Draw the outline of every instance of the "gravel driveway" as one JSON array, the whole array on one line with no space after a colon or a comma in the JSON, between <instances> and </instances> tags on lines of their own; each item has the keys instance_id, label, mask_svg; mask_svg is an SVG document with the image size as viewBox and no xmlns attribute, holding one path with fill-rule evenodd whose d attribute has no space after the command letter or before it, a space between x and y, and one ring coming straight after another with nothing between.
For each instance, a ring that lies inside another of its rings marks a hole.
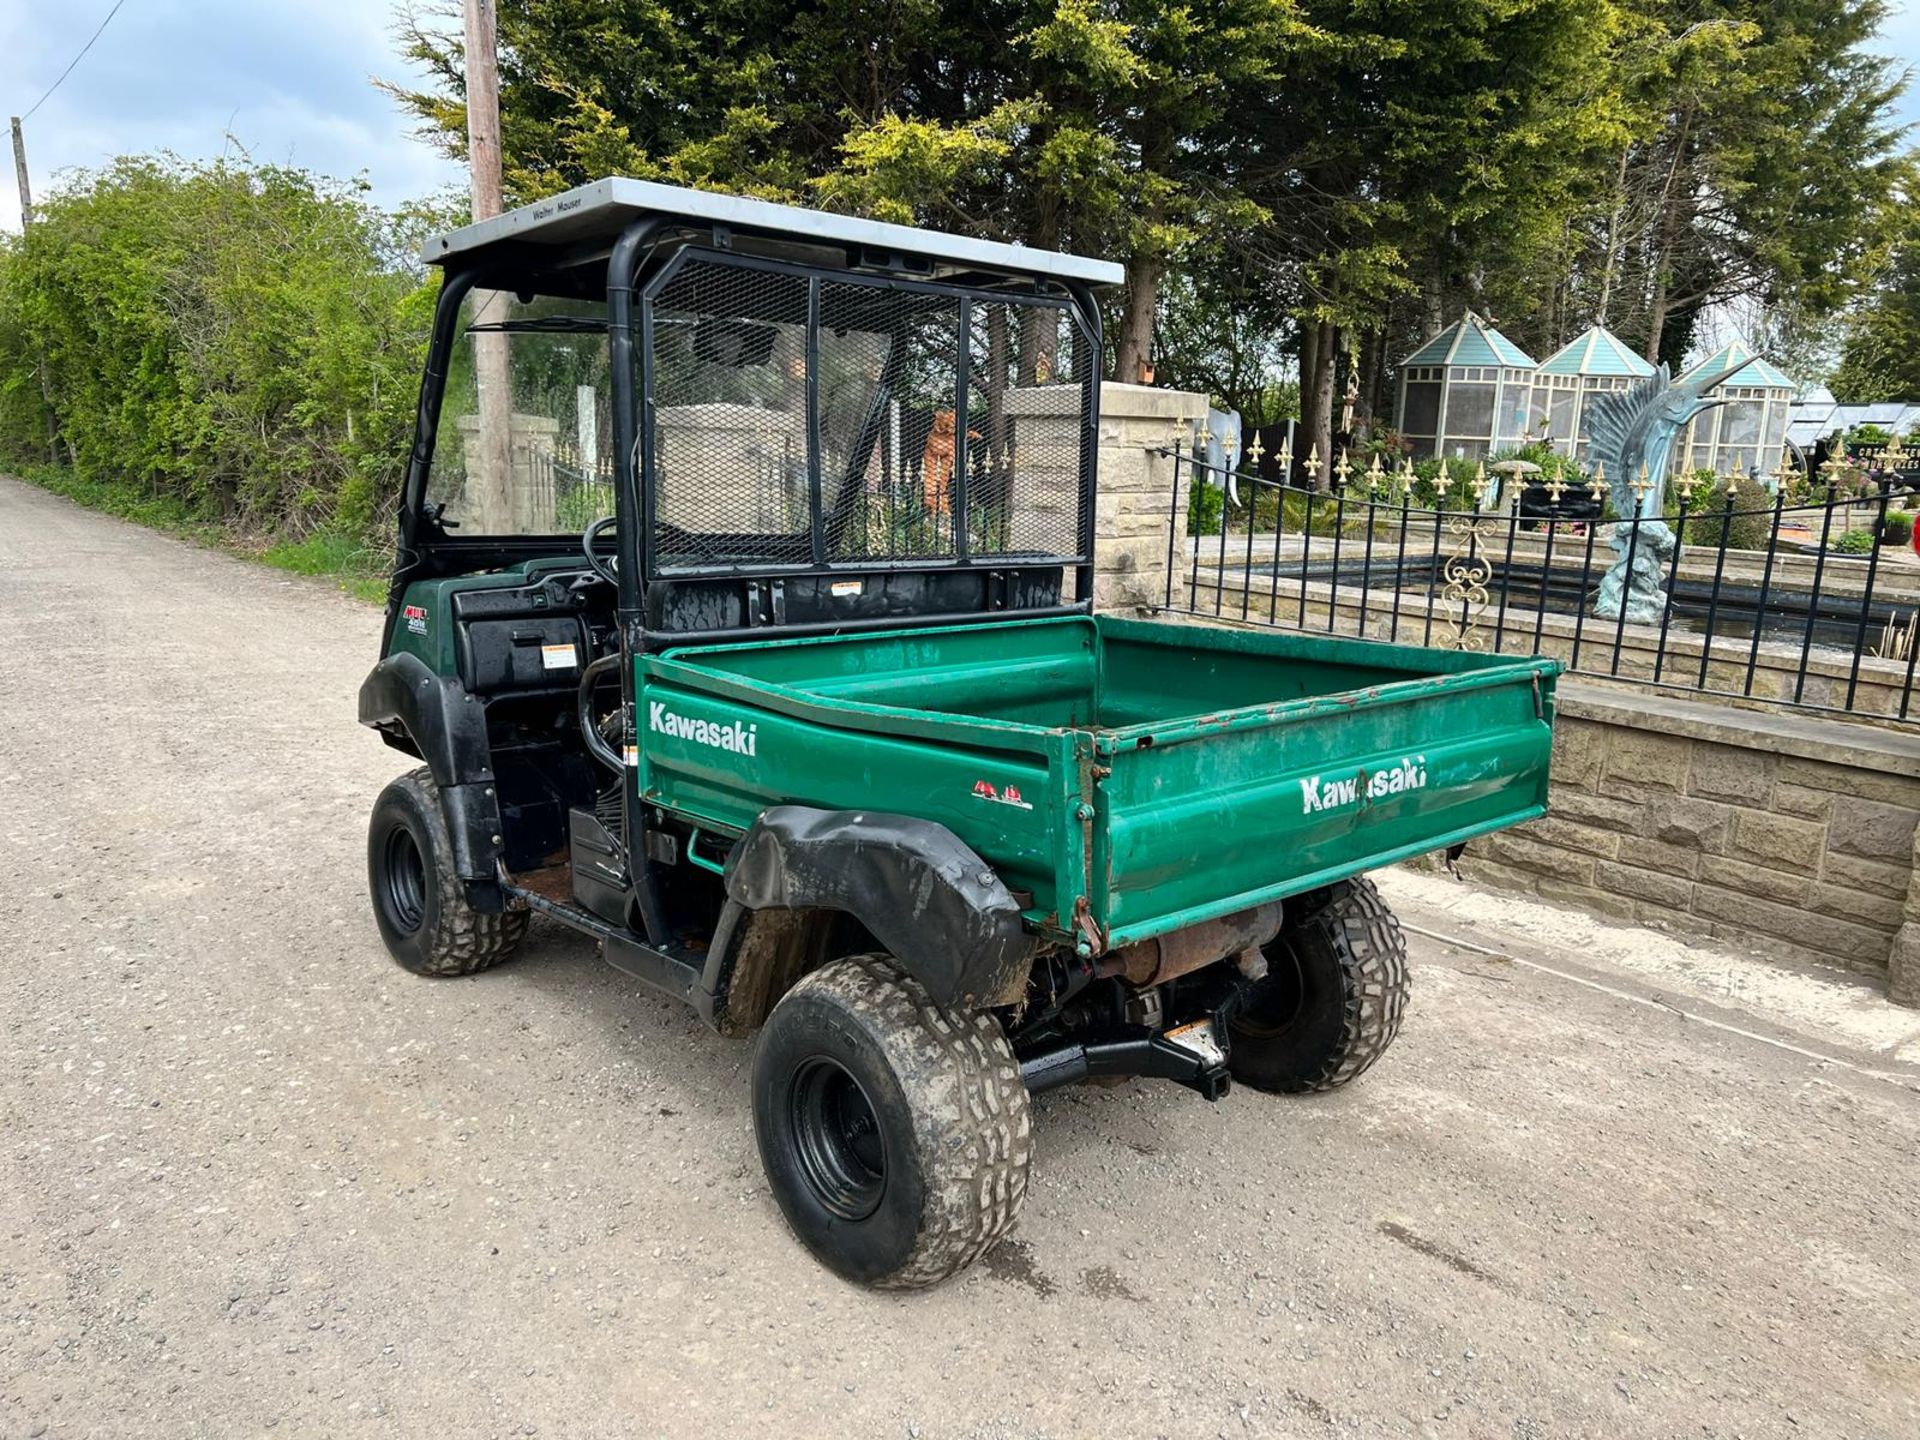
<instances>
[{"instance_id":1,"label":"gravel driveway","mask_svg":"<svg viewBox=\"0 0 1920 1440\"><path fill-rule=\"evenodd\" d=\"M1586 947L1564 955L1487 921L1472 949L1415 936L1413 1013L1396 1049L1360 1084L1330 1097L1283 1101L1239 1090L1217 1106L1165 1084L1057 1092L1038 1100L1035 1185L1015 1237L962 1279L920 1297L875 1296L834 1280L791 1241L760 1177L745 1091L748 1053L603 965L585 940L539 925L515 964L470 980L419 980L386 959L364 901L363 832L372 796L408 763L354 723L355 689L376 656L378 615L326 589L131 527L0 479L0 887L12 909L0 955L0 1435L1097 1436L1886 1436L1920 1434L1920 1104L1910 1041L1920 1019L1846 987L1807 983L1878 1024L1884 1045L1779 1009L1751 1014ZM1442 935L1460 924L1425 877L1394 886L1405 919ZM1620 954L1646 954L1632 932L1609 932Z\"/></svg>"}]
</instances>

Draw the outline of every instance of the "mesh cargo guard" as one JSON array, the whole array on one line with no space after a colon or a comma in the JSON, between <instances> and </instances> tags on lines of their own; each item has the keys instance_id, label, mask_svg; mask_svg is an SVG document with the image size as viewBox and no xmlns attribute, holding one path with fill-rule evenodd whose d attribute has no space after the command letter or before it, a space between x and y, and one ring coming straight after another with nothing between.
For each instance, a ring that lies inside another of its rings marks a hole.
<instances>
[{"instance_id":1,"label":"mesh cargo guard","mask_svg":"<svg viewBox=\"0 0 1920 1440\"><path fill-rule=\"evenodd\" d=\"M883 277L824 275L766 260L695 248L685 251L645 288L642 322L651 378L641 467L652 513L648 572L663 576L960 566L1086 563L1094 347L1066 297L991 294Z\"/></svg>"}]
</instances>

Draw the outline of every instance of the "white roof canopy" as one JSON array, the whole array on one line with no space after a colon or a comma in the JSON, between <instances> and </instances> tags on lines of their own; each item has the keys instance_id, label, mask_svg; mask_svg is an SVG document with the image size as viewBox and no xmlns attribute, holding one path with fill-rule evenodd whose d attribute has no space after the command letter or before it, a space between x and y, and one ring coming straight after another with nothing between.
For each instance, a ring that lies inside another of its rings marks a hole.
<instances>
[{"instance_id":1,"label":"white roof canopy","mask_svg":"<svg viewBox=\"0 0 1920 1440\"><path fill-rule=\"evenodd\" d=\"M720 225L746 232L795 240L896 252L925 258L945 272L980 270L1100 285L1120 284L1125 270L1116 263L747 198L612 176L427 240L422 259L443 266L484 247L503 242L562 247L612 243L631 222L650 214L705 227Z\"/></svg>"}]
</instances>

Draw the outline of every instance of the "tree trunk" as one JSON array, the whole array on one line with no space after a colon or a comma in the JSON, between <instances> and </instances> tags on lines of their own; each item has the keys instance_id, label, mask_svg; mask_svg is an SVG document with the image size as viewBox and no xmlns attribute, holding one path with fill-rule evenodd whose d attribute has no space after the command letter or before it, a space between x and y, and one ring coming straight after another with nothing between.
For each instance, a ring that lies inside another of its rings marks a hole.
<instances>
[{"instance_id":1,"label":"tree trunk","mask_svg":"<svg viewBox=\"0 0 1920 1440\"><path fill-rule=\"evenodd\" d=\"M1335 423L1336 390L1338 379L1339 327L1329 322L1321 324L1319 350L1315 368L1316 407L1317 415L1315 428L1309 433L1309 455L1318 455L1321 465L1312 479L1316 489L1327 489L1331 483L1331 468L1336 459L1333 447Z\"/></svg>"},{"instance_id":2,"label":"tree trunk","mask_svg":"<svg viewBox=\"0 0 1920 1440\"><path fill-rule=\"evenodd\" d=\"M1607 223L1605 255L1601 291L1596 310L1595 324L1607 326L1611 300L1620 254L1620 232L1626 200L1626 187L1630 149L1623 148L1616 176L1614 203Z\"/></svg>"},{"instance_id":3,"label":"tree trunk","mask_svg":"<svg viewBox=\"0 0 1920 1440\"><path fill-rule=\"evenodd\" d=\"M1137 255L1127 263L1127 292L1120 331L1116 343L1115 379L1124 383L1144 383L1150 361L1154 319L1162 261L1156 257Z\"/></svg>"},{"instance_id":4,"label":"tree trunk","mask_svg":"<svg viewBox=\"0 0 1920 1440\"><path fill-rule=\"evenodd\" d=\"M1299 423L1296 428L1296 450L1293 456L1293 467L1283 478L1283 483L1298 483L1302 473L1299 467L1304 462L1315 424L1315 405L1318 392L1316 369L1319 357L1319 338L1323 325L1320 321L1302 320L1299 325L1298 352L1298 399Z\"/></svg>"},{"instance_id":5,"label":"tree trunk","mask_svg":"<svg viewBox=\"0 0 1920 1440\"><path fill-rule=\"evenodd\" d=\"M1294 459L1296 473L1309 477L1315 488L1325 488L1329 481L1329 469L1335 458L1332 452L1335 393L1337 374L1338 327L1329 321L1313 320L1301 325L1301 412L1300 439ZM1307 464L1309 456L1318 457L1319 465L1309 470Z\"/></svg>"},{"instance_id":6,"label":"tree trunk","mask_svg":"<svg viewBox=\"0 0 1920 1440\"><path fill-rule=\"evenodd\" d=\"M1651 363L1658 363L1665 324L1668 311L1668 281L1664 267L1656 278L1654 294L1650 305L1648 335L1643 357Z\"/></svg>"},{"instance_id":7,"label":"tree trunk","mask_svg":"<svg viewBox=\"0 0 1920 1440\"><path fill-rule=\"evenodd\" d=\"M1072 380L1072 375L1062 377L1058 373L1059 326L1043 322L1041 317L1051 312L1035 311L1028 313L1019 328L1016 384L1022 387ZM1037 200L1028 243L1042 250L1060 249L1060 208L1055 197L1043 193ZM1096 355L1094 362L1096 369L1101 360Z\"/></svg>"},{"instance_id":8,"label":"tree trunk","mask_svg":"<svg viewBox=\"0 0 1920 1440\"><path fill-rule=\"evenodd\" d=\"M1694 200L1690 184L1691 170L1688 160L1692 131L1693 112L1690 108L1683 118L1674 143L1674 154L1660 192L1658 207L1659 242L1654 263L1655 290L1650 307L1648 337L1643 357L1657 365L1669 307L1671 278L1677 242L1692 223ZM1687 169L1688 181L1680 180L1683 167Z\"/></svg>"}]
</instances>

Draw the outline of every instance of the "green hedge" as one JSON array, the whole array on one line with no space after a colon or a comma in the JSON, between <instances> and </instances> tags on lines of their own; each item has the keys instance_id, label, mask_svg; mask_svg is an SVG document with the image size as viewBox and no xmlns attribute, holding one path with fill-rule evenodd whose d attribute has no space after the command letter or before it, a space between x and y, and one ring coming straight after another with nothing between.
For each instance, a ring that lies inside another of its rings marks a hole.
<instances>
[{"instance_id":1,"label":"green hedge","mask_svg":"<svg viewBox=\"0 0 1920 1440\"><path fill-rule=\"evenodd\" d=\"M420 232L447 217L413 212L389 216L366 202L360 188L287 168L229 163L194 164L163 157L125 159L70 183L41 204L35 226L0 246L0 458L18 467L58 460L76 492L123 511L142 502L172 516L291 544L326 534L347 547L387 546L437 284L412 259Z\"/></svg>"}]
</instances>

